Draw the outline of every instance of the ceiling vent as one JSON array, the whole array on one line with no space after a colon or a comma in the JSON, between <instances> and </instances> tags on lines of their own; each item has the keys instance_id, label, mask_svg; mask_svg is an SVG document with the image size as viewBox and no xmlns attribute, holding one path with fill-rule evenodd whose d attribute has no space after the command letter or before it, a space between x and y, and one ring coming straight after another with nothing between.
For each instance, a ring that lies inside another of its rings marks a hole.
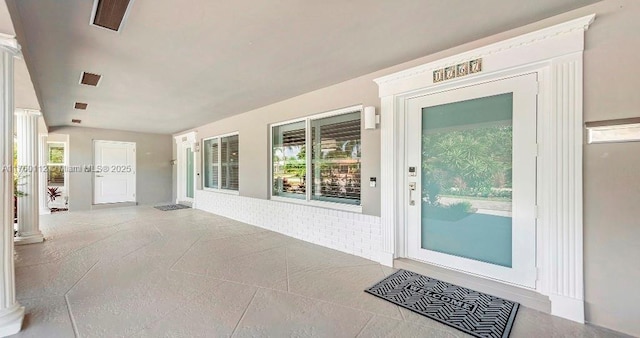
<instances>
[{"instance_id":1,"label":"ceiling vent","mask_svg":"<svg viewBox=\"0 0 640 338\"><path fill-rule=\"evenodd\" d=\"M80 124L81 122L81 120L79 119L72 119L72 120L71 122L76 124Z\"/></svg>"},{"instance_id":2,"label":"ceiling vent","mask_svg":"<svg viewBox=\"0 0 640 338\"><path fill-rule=\"evenodd\" d=\"M132 0L95 0L94 3L90 24L114 31L119 32L122 27L122 23L128 14Z\"/></svg>"},{"instance_id":3,"label":"ceiling vent","mask_svg":"<svg viewBox=\"0 0 640 338\"><path fill-rule=\"evenodd\" d=\"M97 86L100 81L101 77L101 75L92 73L83 72L81 76L80 82L81 84L93 86Z\"/></svg>"},{"instance_id":4,"label":"ceiling vent","mask_svg":"<svg viewBox=\"0 0 640 338\"><path fill-rule=\"evenodd\" d=\"M86 110L88 105L87 103L77 102L76 102L74 106L75 109Z\"/></svg>"}]
</instances>

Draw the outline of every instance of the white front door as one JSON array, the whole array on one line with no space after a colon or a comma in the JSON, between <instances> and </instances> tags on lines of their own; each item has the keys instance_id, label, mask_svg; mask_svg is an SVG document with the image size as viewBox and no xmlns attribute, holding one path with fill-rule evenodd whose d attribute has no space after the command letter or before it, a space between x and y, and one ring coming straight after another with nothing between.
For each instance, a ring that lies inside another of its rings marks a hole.
<instances>
[{"instance_id":1,"label":"white front door","mask_svg":"<svg viewBox=\"0 0 640 338\"><path fill-rule=\"evenodd\" d=\"M129 142L122 142L94 140L94 204L114 203L125 202L136 202L136 144Z\"/></svg>"},{"instance_id":2,"label":"white front door","mask_svg":"<svg viewBox=\"0 0 640 338\"><path fill-rule=\"evenodd\" d=\"M409 100L407 107L407 143L408 207L407 251L410 258L530 288L535 288L536 272L536 218L535 214L536 194L536 149L537 79L536 73L519 76L417 97Z\"/></svg>"}]
</instances>

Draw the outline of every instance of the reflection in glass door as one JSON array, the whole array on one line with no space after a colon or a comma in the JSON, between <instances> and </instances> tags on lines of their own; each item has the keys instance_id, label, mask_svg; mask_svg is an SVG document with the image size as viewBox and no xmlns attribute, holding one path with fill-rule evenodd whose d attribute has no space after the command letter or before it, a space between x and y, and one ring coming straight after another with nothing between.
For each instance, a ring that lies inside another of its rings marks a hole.
<instances>
[{"instance_id":1,"label":"reflection in glass door","mask_svg":"<svg viewBox=\"0 0 640 338\"><path fill-rule=\"evenodd\" d=\"M191 147L186 149L186 198L193 198L194 196L194 154Z\"/></svg>"},{"instance_id":2,"label":"reflection in glass door","mask_svg":"<svg viewBox=\"0 0 640 338\"><path fill-rule=\"evenodd\" d=\"M507 93L498 95L422 108L422 195L421 244L422 248L508 267L512 267L512 219L511 215L512 201L512 109L513 93Z\"/></svg>"},{"instance_id":3,"label":"reflection in glass door","mask_svg":"<svg viewBox=\"0 0 640 338\"><path fill-rule=\"evenodd\" d=\"M408 254L412 258L529 287L535 287L535 257L536 113L536 74L522 76L428 95L410 100L407 117L408 139L408 165L417 167L415 176L409 175L410 203L407 210L409 222L408 231Z\"/></svg>"}]
</instances>

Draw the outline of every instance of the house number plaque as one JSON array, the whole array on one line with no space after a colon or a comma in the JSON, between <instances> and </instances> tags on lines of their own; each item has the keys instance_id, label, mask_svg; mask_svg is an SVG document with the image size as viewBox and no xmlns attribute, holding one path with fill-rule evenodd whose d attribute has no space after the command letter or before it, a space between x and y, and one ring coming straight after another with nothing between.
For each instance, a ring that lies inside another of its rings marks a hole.
<instances>
[{"instance_id":1,"label":"house number plaque","mask_svg":"<svg viewBox=\"0 0 640 338\"><path fill-rule=\"evenodd\" d=\"M433 71L433 83L436 83L456 78L465 76L471 74L477 73L482 71L482 58L477 59L446 67L438 69Z\"/></svg>"}]
</instances>

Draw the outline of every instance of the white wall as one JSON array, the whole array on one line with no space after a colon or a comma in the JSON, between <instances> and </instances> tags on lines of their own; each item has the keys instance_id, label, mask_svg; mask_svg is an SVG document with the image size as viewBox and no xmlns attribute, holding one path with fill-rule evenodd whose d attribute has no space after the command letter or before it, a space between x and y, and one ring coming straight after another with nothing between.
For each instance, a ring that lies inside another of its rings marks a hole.
<instances>
[{"instance_id":1,"label":"white wall","mask_svg":"<svg viewBox=\"0 0 640 338\"><path fill-rule=\"evenodd\" d=\"M303 213L306 223L298 224L288 217L289 210L268 200L269 168L268 157L269 149L268 124L360 103L379 107L377 86L373 82L374 78L453 55L478 47L590 14L597 13L595 22L586 33L586 47L584 57L584 105L585 121L635 117L640 116L640 78L637 70L640 51L640 0L607 0L520 28L460 46L248 112L196 128L199 138L235 131L240 131L240 197L200 191L196 194L196 207L271 229L347 252L357 253L354 246L341 247L331 240L337 229L327 224L345 224L341 229L351 235L345 239L365 244L368 239L376 241L379 234L375 219L371 219L370 226L359 227L350 223L350 214L336 213L328 222L314 221L326 216L320 211L290 206ZM584 188L585 284L586 316L587 322L640 337L640 292L634 289L640 279L640 265L637 261L640 254L640 209L636 206L640 200L640 143L586 145L584 153ZM363 131L363 160L362 177L379 176L380 168L380 131ZM362 200L365 215L379 216L380 200L379 189L364 186ZM371 241L371 251L380 247ZM237 211L246 210L257 209L246 214ZM373 252L369 255L374 259L377 253Z\"/></svg>"},{"instance_id":2,"label":"white wall","mask_svg":"<svg viewBox=\"0 0 640 338\"><path fill-rule=\"evenodd\" d=\"M170 203L172 191L172 170L170 162L172 158L172 137L167 135L120 131L101 129L73 127L51 127L49 133L50 137L54 134L69 134L69 145L67 150L69 154L69 166L93 165L93 140L106 140L136 143L136 166L137 170L136 187L136 200L138 204L147 205L162 203ZM84 172L78 173L69 173L69 211L91 210L93 201L93 174Z\"/></svg>"}]
</instances>

